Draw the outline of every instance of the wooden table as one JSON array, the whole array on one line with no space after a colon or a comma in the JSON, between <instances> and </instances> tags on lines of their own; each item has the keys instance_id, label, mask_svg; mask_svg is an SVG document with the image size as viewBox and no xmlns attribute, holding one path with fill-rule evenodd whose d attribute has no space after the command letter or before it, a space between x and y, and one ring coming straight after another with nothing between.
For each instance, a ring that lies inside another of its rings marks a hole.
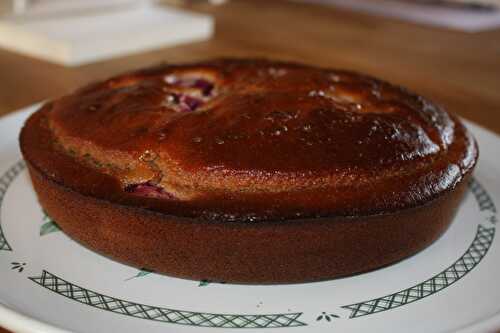
<instances>
[{"instance_id":1,"label":"wooden table","mask_svg":"<svg viewBox=\"0 0 500 333\"><path fill-rule=\"evenodd\" d=\"M0 50L0 114L5 114L40 100L49 99L65 94L86 83L128 70L161 62L179 62L226 56L249 57L266 57L304 62L322 66L346 68L368 73L405 86L428 97L452 111L500 134L500 34L500 30L471 34L417 25L400 21L380 18L333 8L277 1L234 0L228 4L218 7L202 4L192 5L190 9L213 14L217 21L215 38L209 41L170 48L74 68L67 68Z\"/></svg>"}]
</instances>

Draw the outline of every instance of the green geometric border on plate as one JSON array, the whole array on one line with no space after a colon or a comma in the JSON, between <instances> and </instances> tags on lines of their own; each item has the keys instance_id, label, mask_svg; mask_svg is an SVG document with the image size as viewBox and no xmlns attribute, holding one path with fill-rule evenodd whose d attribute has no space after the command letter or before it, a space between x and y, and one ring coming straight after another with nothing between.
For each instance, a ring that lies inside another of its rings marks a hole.
<instances>
[{"instance_id":1,"label":"green geometric border on plate","mask_svg":"<svg viewBox=\"0 0 500 333\"><path fill-rule=\"evenodd\" d=\"M494 237L495 231L495 227L487 228L480 225L479 224L476 235L472 243L465 253L458 260L445 270L433 277L425 281L414 286L389 295L382 297L358 303L342 306L342 308L351 310L350 318L355 318L380 312L385 311L417 301L434 294L440 291L458 281L475 267L482 259L486 254L489 249Z\"/></svg>"},{"instance_id":2,"label":"green geometric border on plate","mask_svg":"<svg viewBox=\"0 0 500 333\"><path fill-rule=\"evenodd\" d=\"M4 235L1 224L1 209L4 197L6 193L9 186L18 174L20 174L22 170L24 170L26 166L24 161L20 160L8 169L0 178L0 251L12 251L12 249Z\"/></svg>"},{"instance_id":3,"label":"green geometric border on plate","mask_svg":"<svg viewBox=\"0 0 500 333\"><path fill-rule=\"evenodd\" d=\"M471 179L469 186L470 190L475 198L481 212L488 211L492 214L497 214L497 209L491 197L484 188L476 179Z\"/></svg>"},{"instance_id":4,"label":"green geometric border on plate","mask_svg":"<svg viewBox=\"0 0 500 333\"><path fill-rule=\"evenodd\" d=\"M442 272L427 280L412 287L381 297L361 302L343 306L341 307L351 311L349 318L356 318L392 309L417 301L434 294L457 282L479 264L488 251L493 241L495 233L495 226L489 228L479 225L474 239L469 247L462 256ZM496 207L491 197L480 183L473 179L469 183L470 190L474 197L478 205L481 212L491 212L488 221L494 224L496 220L495 215L497 211Z\"/></svg>"},{"instance_id":5,"label":"green geometric border on plate","mask_svg":"<svg viewBox=\"0 0 500 333\"><path fill-rule=\"evenodd\" d=\"M30 277L29 279L45 288L70 299L90 306L115 313L142 319L164 322L174 324L204 327L223 328L277 328L306 326L307 324L297 319L304 313L262 314L245 315L241 314L224 314L197 312L179 310L159 307L136 303L101 294L91 290L78 286L63 279L47 271L43 270L42 274L37 277Z\"/></svg>"}]
</instances>

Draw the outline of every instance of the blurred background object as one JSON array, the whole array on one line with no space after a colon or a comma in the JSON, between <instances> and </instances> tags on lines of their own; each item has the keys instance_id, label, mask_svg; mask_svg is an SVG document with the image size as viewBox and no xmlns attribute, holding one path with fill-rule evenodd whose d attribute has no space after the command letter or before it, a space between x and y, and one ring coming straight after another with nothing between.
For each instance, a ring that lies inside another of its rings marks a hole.
<instances>
[{"instance_id":1,"label":"blurred background object","mask_svg":"<svg viewBox=\"0 0 500 333\"><path fill-rule=\"evenodd\" d=\"M96 10L116 7L119 6L125 6L138 5L142 3L150 2L150 0L67 0L2 0L0 7L4 16L38 16L44 14L68 14L75 11Z\"/></svg>"},{"instance_id":2,"label":"blurred background object","mask_svg":"<svg viewBox=\"0 0 500 333\"><path fill-rule=\"evenodd\" d=\"M157 1L141 0L15 0L4 6L4 11L0 21L0 47L65 65L78 65L177 44L209 39L213 32L213 21L210 16L182 11L175 8L157 5Z\"/></svg>"},{"instance_id":3,"label":"blurred background object","mask_svg":"<svg viewBox=\"0 0 500 333\"><path fill-rule=\"evenodd\" d=\"M408 0L406 1L431 5L444 6L448 6L458 8L466 8L489 9L494 9L500 7L500 0Z\"/></svg>"},{"instance_id":4,"label":"blurred background object","mask_svg":"<svg viewBox=\"0 0 500 333\"><path fill-rule=\"evenodd\" d=\"M309 3L313 3L335 6L381 16L396 18L422 24L469 32L475 32L494 29L500 26L500 0L473 0L469 1L461 0L295 0Z\"/></svg>"},{"instance_id":5,"label":"blurred background object","mask_svg":"<svg viewBox=\"0 0 500 333\"><path fill-rule=\"evenodd\" d=\"M185 5L191 3L206 1L214 5L220 5L225 3L229 0L0 0L0 15L38 15L43 14L68 13L89 10L95 10L110 9L114 7L120 7L138 5L154 2L175 5Z\"/></svg>"}]
</instances>

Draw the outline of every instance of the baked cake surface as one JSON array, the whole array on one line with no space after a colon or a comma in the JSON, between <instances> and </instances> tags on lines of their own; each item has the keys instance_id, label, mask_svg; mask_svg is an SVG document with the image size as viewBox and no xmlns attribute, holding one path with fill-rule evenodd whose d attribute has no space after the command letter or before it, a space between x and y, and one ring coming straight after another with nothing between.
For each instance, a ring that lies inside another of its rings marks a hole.
<instances>
[{"instance_id":1,"label":"baked cake surface","mask_svg":"<svg viewBox=\"0 0 500 333\"><path fill-rule=\"evenodd\" d=\"M193 64L163 65L122 75L87 86L45 105L27 120L20 137L21 148L41 205L60 225L67 234L92 249L128 264L179 277L232 282L259 283L301 282L331 278L370 270L398 261L426 247L440 236L452 221L478 156L477 144L458 118L425 99L402 88L374 78L349 71L326 69L291 63L263 60L222 59Z\"/></svg>"},{"instance_id":2,"label":"baked cake surface","mask_svg":"<svg viewBox=\"0 0 500 333\"><path fill-rule=\"evenodd\" d=\"M373 78L353 73L271 61L218 60L204 63L172 66L166 65L119 76L84 88L46 107L47 126L61 153L71 155L73 159L115 179L120 184L116 189L130 195L117 195L119 202L134 202L133 196L160 200L161 204L143 200L141 204L160 211L195 217L201 215L240 220L286 219L291 217L369 214L411 207L425 202L454 187L474 164L476 152L473 141L458 120L430 102L401 88ZM48 170L68 186L84 193L93 193L93 184L85 184L78 178L65 177L56 170ZM111 195L106 192L93 194L103 197Z\"/></svg>"}]
</instances>

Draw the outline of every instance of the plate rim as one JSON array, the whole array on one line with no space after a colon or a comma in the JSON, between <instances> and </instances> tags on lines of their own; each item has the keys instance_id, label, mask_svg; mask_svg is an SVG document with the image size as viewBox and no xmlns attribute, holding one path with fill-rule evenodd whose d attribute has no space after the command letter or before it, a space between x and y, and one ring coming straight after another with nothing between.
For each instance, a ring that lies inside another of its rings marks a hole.
<instances>
[{"instance_id":1,"label":"plate rim","mask_svg":"<svg viewBox=\"0 0 500 333\"><path fill-rule=\"evenodd\" d=\"M73 333L70 331L60 328L52 323L48 323L40 319L34 318L15 310L10 308L6 305L0 303L0 323L3 328L10 330L14 332L33 332L46 333Z\"/></svg>"}]
</instances>

